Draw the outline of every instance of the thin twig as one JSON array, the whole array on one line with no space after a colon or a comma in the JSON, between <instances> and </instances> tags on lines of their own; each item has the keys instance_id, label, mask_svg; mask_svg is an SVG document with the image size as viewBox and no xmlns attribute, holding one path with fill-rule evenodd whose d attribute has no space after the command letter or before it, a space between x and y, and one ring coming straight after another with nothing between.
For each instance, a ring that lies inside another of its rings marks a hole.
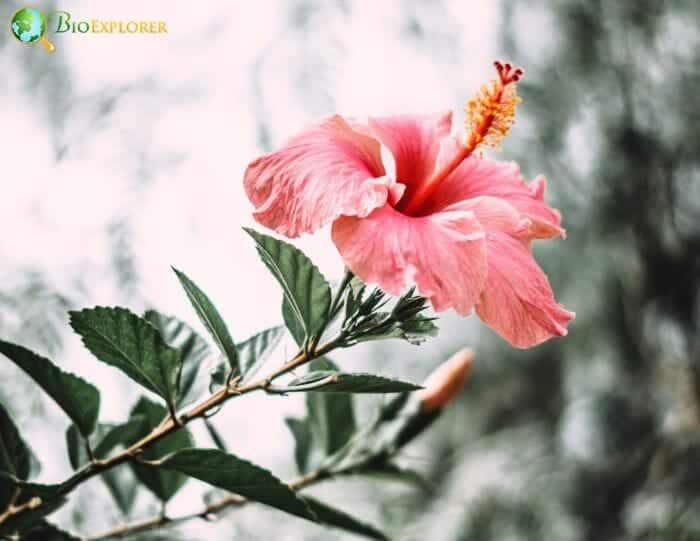
<instances>
[{"instance_id":1,"label":"thin twig","mask_svg":"<svg viewBox=\"0 0 700 541\"><path fill-rule=\"evenodd\" d=\"M28 510L35 509L40 506L44 503L41 498L37 497L32 497L26 502L22 504L16 506L13 504L9 505L5 512L0 515L0 523L10 517L21 513ZM12 499L16 499L17 491L16 494Z\"/></svg>"},{"instance_id":2,"label":"thin twig","mask_svg":"<svg viewBox=\"0 0 700 541\"><path fill-rule=\"evenodd\" d=\"M16 487L9 501L7 509L0 515L0 523L8 517L6 516L10 516L10 510L16 506L14 505L18 498L20 493L20 489Z\"/></svg>"}]
</instances>

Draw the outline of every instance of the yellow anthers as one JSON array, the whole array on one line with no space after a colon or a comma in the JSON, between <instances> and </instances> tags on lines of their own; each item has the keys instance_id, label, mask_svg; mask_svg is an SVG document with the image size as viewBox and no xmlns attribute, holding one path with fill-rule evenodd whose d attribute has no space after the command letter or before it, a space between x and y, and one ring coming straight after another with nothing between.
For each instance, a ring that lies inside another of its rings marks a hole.
<instances>
[{"instance_id":1,"label":"yellow anthers","mask_svg":"<svg viewBox=\"0 0 700 541\"><path fill-rule=\"evenodd\" d=\"M503 63L496 61L495 65L499 75L499 79L494 79L490 84L482 86L478 94L469 101L465 110L467 117L465 123L468 132L468 136L464 146L473 150L480 146L485 146L496 148L514 123L517 104L521 101L517 93L515 84L523 75L522 69L513 67L508 63Z\"/></svg>"}]
</instances>

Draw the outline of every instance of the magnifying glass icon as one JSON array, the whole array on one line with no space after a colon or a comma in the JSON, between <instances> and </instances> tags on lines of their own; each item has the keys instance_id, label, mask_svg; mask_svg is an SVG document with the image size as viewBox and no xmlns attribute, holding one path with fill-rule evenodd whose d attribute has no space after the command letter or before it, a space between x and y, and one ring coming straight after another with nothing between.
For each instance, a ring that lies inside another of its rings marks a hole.
<instances>
[{"instance_id":1,"label":"magnifying glass icon","mask_svg":"<svg viewBox=\"0 0 700 541\"><path fill-rule=\"evenodd\" d=\"M38 42L44 47L47 52L51 53L55 52L56 48L54 44L45 37L47 27L47 23L43 14L36 9L30 7L26 7L16 11L11 20L11 30L16 39L22 43L27 44Z\"/></svg>"}]
</instances>

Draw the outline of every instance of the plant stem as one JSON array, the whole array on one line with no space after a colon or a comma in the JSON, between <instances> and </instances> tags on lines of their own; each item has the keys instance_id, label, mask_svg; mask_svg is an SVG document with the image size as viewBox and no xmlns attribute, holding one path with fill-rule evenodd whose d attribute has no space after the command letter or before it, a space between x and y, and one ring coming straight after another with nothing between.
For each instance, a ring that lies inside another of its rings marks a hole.
<instances>
[{"instance_id":1,"label":"plant stem","mask_svg":"<svg viewBox=\"0 0 700 541\"><path fill-rule=\"evenodd\" d=\"M117 526L94 536L84 538L83 541L100 541L112 538L117 538L166 526L173 526L197 519L206 519L211 516L233 507L244 506L249 500L236 494L228 494L220 499L206 505L203 510L172 518L162 514L142 520ZM294 490L299 490L327 478L327 474L319 470L310 473L295 479L287 484Z\"/></svg>"},{"instance_id":2,"label":"plant stem","mask_svg":"<svg viewBox=\"0 0 700 541\"><path fill-rule=\"evenodd\" d=\"M87 480L108 470L129 461L134 460L141 454L143 450L155 442L180 429L193 420L203 417L211 410L220 406L229 399L260 390L265 390L270 387L272 381L317 357L325 354L337 347L340 343L339 339L334 339L320 346L315 347L309 351L300 351L297 355L266 377L249 384L238 387L225 387L215 392L203 401L184 413L177 419L169 413L167 418L147 435L116 455L103 460L93 460L71 477L59 485L56 496L66 495ZM50 499L43 500L34 497L31 501L32 505L10 506L0 517L0 525L9 518L46 504Z\"/></svg>"}]
</instances>

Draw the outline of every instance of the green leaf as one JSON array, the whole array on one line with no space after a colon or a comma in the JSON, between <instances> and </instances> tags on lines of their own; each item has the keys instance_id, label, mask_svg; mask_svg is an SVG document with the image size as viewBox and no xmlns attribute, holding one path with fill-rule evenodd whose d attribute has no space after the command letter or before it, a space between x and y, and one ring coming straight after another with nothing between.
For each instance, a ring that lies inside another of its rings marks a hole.
<instances>
[{"instance_id":1,"label":"green leaf","mask_svg":"<svg viewBox=\"0 0 700 541\"><path fill-rule=\"evenodd\" d=\"M237 345L240 366L245 380L249 380L263 365L282 339L284 335L284 326L276 326L262 331L250 337L243 342ZM212 382L218 385L224 385L229 372L223 359L216 365L211 374L211 378Z\"/></svg>"},{"instance_id":2,"label":"green leaf","mask_svg":"<svg viewBox=\"0 0 700 541\"><path fill-rule=\"evenodd\" d=\"M97 307L92 309L70 312L71 326L82 338L84 344L98 359L119 369L131 378L146 388L164 398L174 408L179 386L181 363L179 352L167 345L160 334L149 322L124 308Z\"/></svg>"},{"instance_id":3,"label":"green leaf","mask_svg":"<svg viewBox=\"0 0 700 541\"><path fill-rule=\"evenodd\" d=\"M314 498L307 496L302 497L321 523L373 539L383 541L388 541L389 538L382 532L373 526L359 520L341 510L329 506Z\"/></svg>"},{"instance_id":4,"label":"green leaf","mask_svg":"<svg viewBox=\"0 0 700 541\"><path fill-rule=\"evenodd\" d=\"M300 320L286 296L283 299L281 311L286 326L294 340L299 347L303 346L306 337L306 333L303 321Z\"/></svg>"},{"instance_id":5,"label":"green leaf","mask_svg":"<svg viewBox=\"0 0 700 541\"><path fill-rule=\"evenodd\" d=\"M221 352L228 361L233 375L238 375L240 371L236 346L224 321L217 309L205 293L191 280L184 273L174 268L173 269L177 276L191 303L202 323L209 332Z\"/></svg>"},{"instance_id":6,"label":"green leaf","mask_svg":"<svg viewBox=\"0 0 700 541\"><path fill-rule=\"evenodd\" d=\"M306 398L306 403L309 416L309 425L311 429L314 444L319 447L324 455L330 455L345 445L355 433L356 427L352 396L348 394L314 393L307 393ZM312 360L309 366L311 371L338 371L338 366L325 356Z\"/></svg>"},{"instance_id":7,"label":"green leaf","mask_svg":"<svg viewBox=\"0 0 700 541\"><path fill-rule=\"evenodd\" d=\"M166 471L133 462L132 467L137 478L161 501L166 502L184 485L187 479L182 475L170 471ZM194 443L190 434L187 429L183 428L157 441L145 448L141 456L145 460L151 461L160 459L164 456L179 450L193 446ZM137 437L140 438L145 436L154 428L160 424L167 414L167 410L162 406L145 398L141 398L133 408L131 414L131 420L142 418L141 429Z\"/></svg>"},{"instance_id":8,"label":"green leaf","mask_svg":"<svg viewBox=\"0 0 700 541\"><path fill-rule=\"evenodd\" d=\"M62 409L77 426L83 435L88 435L94 430L99 413L100 399L99 391L91 384L79 377L61 370L49 360L25 348L8 342L0 341L0 352L12 361L32 378Z\"/></svg>"},{"instance_id":9,"label":"green leaf","mask_svg":"<svg viewBox=\"0 0 700 541\"><path fill-rule=\"evenodd\" d=\"M137 441L141 436L144 422L148 422L146 418L138 415L132 415L130 420L120 424L100 425L101 433L97 444L94 448L94 453L97 458L102 459L107 457L110 452L119 445L126 447Z\"/></svg>"},{"instance_id":10,"label":"green leaf","mask_svg":"<svg viewBox=\"0 0 700 541\"><path fill-rule=\"evenodd\" d=\"M345 302L345 320L347 320L357 313L363 302L363 298L365 287L355 276L350 283Z\"/></svg>"},{"instance_id":11,"label":"green leaf","mask_svg":"<svg viewBox=\"0 0 700 541\"><path fill-rule=\"evenodd\" d=\"M285 392L305 391L310 392L353 393L392 393L413 391L421 388L421 386L398 380L376 375L361 373L347 373L322 370L324 371L313 371L290 382L285 388Z\"/></svg>"},{"instance_id":12,"label":"green leaf","mask_svg":"<svg viewBox=\"0 0 700 541\"><path fill-rule=\"evenodd\" d=\"M121 424L98 424L94 432L88 439L93 450L94 456L99 459L105 459L110 451L119 445L127 446L136 441L142 430L143 417L138 417ZM71 425L66 432L66 440L70 462L73 468L77 470L86 464L89 460L86 447L86 441L75 425Z\"/></svg>"},{"instance_id":13,"label":"green leaf","mask_svg":"<svg viewBox=\"0 0 700 541\"><path fill-rule=\"evenodd\" d=\"M205 380L200 376L206 366L206 361L211 355L208 345L197 333L186 324L176 318L162 314L154 310L147 310L143 317L152 324L161 334L167 344L179 351L182 365L177 404L178 409L190 404L200 398L206 389Z\"/></svg>"},{"instance_id":14,"label":"green leaf","mask_svg":"<svg viewBox=\"0 0 700 541\"><path fill-rule=\"evenodd\" d=\"M313 445L320 450L324 456L330 455L344 446L356 431L356 426L352 398L351 394L319 393L306 393L306 402L308 413L308 422L312 435ZM327 358L323 357L310 362L311 371L322 370L338 371L338 367Z\"/></svg>"},{"instance_id":15,"label":"green leaf","mask_svg":"<svg viewBox=\"0 0 700 541\"><path fill-rule=\"evenodd\" d=\"M254 375L261 366L262 366L269 356L279 344L284 335L284 326L276 326L264 330L252 336L243 342L238 347L238 352L243 376L248 378Z\"/></svg>"},{"instance_id":16,"label":"green leaf","mask_svg":"<svg viewBox=\"0 0 700 541\"><path fill-rule=\"evenodd\" d=\"M302 324L306 338L312 336L326 325L331 301L331 291L330 286L319 270L303 252L290 244L245 227L246 232L255 240L258 252L264 262L281 286L289 306L297 321ZM289 323L286 315L285 322Z\"/></svg>"},{"instance_id":17,"label":"green leaf","mask_svg":"<svg viewBox=\"0 0 700 541\"><path fill-rule=\"evenodd\" d=\"M0 403L0 471L6 472L19 479L26 480L30 471L30 452L27 446L4 406Z\"/></svg>"},{"instance_id":18,"label":"green leaf","mask_svg":"<svg viewBox=\"0 0 700 541\"><path fill-rule=\"evenodd\" d=\"M312 435L311 430L307 422L304 420L288 417L285 421L293 436L295 441L295 461L300 473L306 473L310 455L312 443Z\"/></svg>"},{"instance_id":19,"label":"green leaf","mask_svg":"<svg viewBox=\"0 0 700 541\"><path fill-rule=\"evenodd\" d=\"M174 453L162 461L159 467L179 472L219 488L239 494L251 500L256 501L309 520L315 520L315 517L306 504L292 489L266 470L245 460L219 450L211 449L187 449Z\"/></svg>"},{"instance_id":20,"label":"green leaf","mask_svg":"<svg viewBox=\"0 0 700 541\"><path fill-rule=\"evenodd\" d=\"M117 505L124 515L128 516L132 509L135 502L138 489L138 483L132 471L128 468L113 468L102 473L101 477Z\"/></svg>"},{"instance_id":21,"label":"green leaf","mask_svg":"<svg viewBox=\"0 0 700 541\"><path fill-rule=\"evenodd\" d=\"M354 411L350 394L306 393L306 400L309 413L309 424L311 428L313 441L325 455L330 455L345 445L353 435L356 429Z\"/></svg>"},{"instance_id":22,"label":"green leaf","mask_svg":"<svg viewBox=\"0 0 700 541\"><path fill-rule=\"evenodd\" d=\"M30 451L4 406L0 403L0 471L5 472L16 479L26 480L30 472ZM0 513L7 508L15 492L16 484L3 477L0 481Z\"/></svg>"},{"instance_id":23,"label":"green leaf","mask_svg":"<svg viewBox=\"0 0 700 541\"><path fill-rule=\"evenodd\" d=\"M51 524L42 521L38 526L34 527L23 535L23 541L80 541L77 537L73 536Z\"/></svg>"},{"instance_id":24,"label":"green leaf","mask_svg":"<svg viewBox=\"0 0 700 541\"><path fill-rule=\"evenodd\" d=\"M86 463L88 459L84 438L75 424L71 424L66 431L66 444L70 463L74 470L76 470Z\"/></svg>"}]
</instances>

